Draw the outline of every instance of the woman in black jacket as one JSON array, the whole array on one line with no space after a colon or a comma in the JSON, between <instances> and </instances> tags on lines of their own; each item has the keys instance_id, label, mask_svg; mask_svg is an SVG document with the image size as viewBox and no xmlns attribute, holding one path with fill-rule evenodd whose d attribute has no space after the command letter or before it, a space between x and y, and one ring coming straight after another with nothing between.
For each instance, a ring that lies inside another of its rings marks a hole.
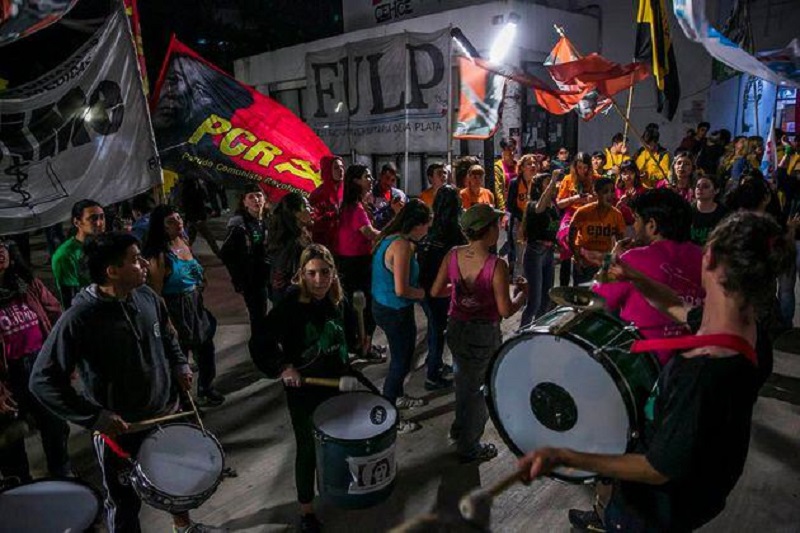
<instances>
[{"instance_id":1,"label":"woman in black jacket","mask_svg":"<svg viewBox=\"0 0 800 533\"><path fill-rule=\"evenodd\" d=\"M254 334L263 330L267 309L267 289L269 278L269 272L266 255L268 211L268 206L264 193L258 185L249 185L242 194L239 207L227 224L227 235L221 249L220 255L230 275L235 291L243 296L249 315L251 331L251 341Z\"/></svg>"},{"instance_id":2,"label":"woman in black jacket","mask_svg":"<svg viewBox=\"0 0 800 533\"><path fill-rule=\"evenodd\" d=\"M355 333L346 317L343 292L332 254L323 245L311 244L301 254L299 268L292 280L292 285L268 315L263 347L252 355L255 365L270 378L280 378L284 383L288 407L296 441L295 475L298 499L301 509L301 531L318 531L321 526L315 515L313 506L316 463L312 415L317 406L339 392L334 389L302 385L302 377L338 378L352 373L348 361L348 337Z\"/></svg>"},{"instance_id":3,"label":"woman in black jacket","mask_svg":"<svg viewBox=\"0 0 800 533\"><path fill-rule=\"evenodd\" d=\"M466 240L459 225L459 219L462 209L459 191L451 185L445 185L440 188L436 195L433 206L434 215L432 224L426 236L418 245L417 256L420 267L419 283L427 295L421 304L428 320L427 332L428 354L426 359L427 375L425 387L428 391L451 387L452 366L443 364L443 355L445 340L445 333L449 303L449 297L434 297L429 293L442 261L452 247L466 244Z\"/></svg>"}]
</instances>

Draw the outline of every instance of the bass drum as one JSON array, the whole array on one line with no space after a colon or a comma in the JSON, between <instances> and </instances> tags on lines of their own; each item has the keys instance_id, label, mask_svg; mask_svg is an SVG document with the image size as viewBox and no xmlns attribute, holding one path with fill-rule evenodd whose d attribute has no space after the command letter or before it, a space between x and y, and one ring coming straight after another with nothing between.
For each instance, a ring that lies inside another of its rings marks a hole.
<instances>
[{"instance_id":1,"label":"bass drum","mask_svg":"<svg viewBox=\"0 0 800 533\"><path fill-rule=\"evenodd\" d=\"M334 396L318 406L313 415L318 485L320 496L341 508L360 509L371 507L387 499L393 490L397 471L395 455L396 428L398 417L396 408L382 396L367 392L354 392Z\"/></svg>"},{"instance_id":2,"label":"bass drum","mask_svg":"<svg viewBox=\"0 0 800 533\"><path fill-rule=\"evenodd\" d=\"M660 369L657 359L650 353L631 354L629 348L632 342L640 337L635 329L607 313L595 311L588 312L565 306L556 308L504 343L493 358L487 377L486 390L488 406L494 423L506 444L518 456L542 447L564 447L587 453L620 454L627 451L642 430L644 405L657 379ZM593 482L595 474L564 467L553 470L552 477L575 483Z\"/></svg>"},{"instance_id":3,"label":"bass drum","mask_svg":"<svg viewBox=\"0 0 800 533\"><path fill-rule=\"evenodd\" d=\"M0 532L18 533L23 532L48 533L62 533L66 531L79 532L89 530L97 519L101 506L101 499L94 489L78 480L44 479L0 490Z\"/></svg>"}]
</instances>

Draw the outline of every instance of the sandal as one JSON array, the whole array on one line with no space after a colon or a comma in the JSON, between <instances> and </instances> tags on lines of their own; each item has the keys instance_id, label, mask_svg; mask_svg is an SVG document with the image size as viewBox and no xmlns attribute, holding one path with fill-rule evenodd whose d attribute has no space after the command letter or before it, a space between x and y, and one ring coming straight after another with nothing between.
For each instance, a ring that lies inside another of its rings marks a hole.
<instances>
[{"instance_id":1,"label":"sandal","mask_svg":"<svg viewBox=\"0 0 800 533\"><path fill-rule=\"evenodd\" d=\"M476 451L468 455L461 455L459 460L463 463L469 463L478 461L482 462L490 460L494 458L498 455L498 451L495 445L491 443L479 443Z\"/></svg>"}]
</instances>

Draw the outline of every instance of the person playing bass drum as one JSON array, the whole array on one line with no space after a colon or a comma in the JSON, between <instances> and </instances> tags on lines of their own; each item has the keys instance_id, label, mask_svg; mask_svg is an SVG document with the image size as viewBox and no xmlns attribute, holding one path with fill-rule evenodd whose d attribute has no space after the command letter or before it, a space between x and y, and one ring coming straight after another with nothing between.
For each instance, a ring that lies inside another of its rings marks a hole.
<instances>
[{"instance_id":1,"label":"person playing bass drum","mask_svg":"<svg viewBox=\"0 0 800 533\"><path fill-rule=\"evenodd\" d=\"M759 368L763 358L756 355L757 334L756 313L760 307L772 303L777 276L787 268L794 255L794 245L772 218L761 214L741 212L729 216L711 233L703 255L702 280L706 298L699 327L694 336L636 341L631 351L647 351L666 348L680 351L663 369L653 393L645 406L646 421L643 438L633 452L621 455L590 454L567 449L543 448L529 453L519 462L525 479L531 479L548 473L558 465L594 472L616 480L612 497L602 516L595 517L600 531L686 531L698 528L710 521L724 509L726 499L742 473L748 450L753 406L764 377ZM657 306L682 322L692 322L689 308L665 285L649 280L623 263L617 263L610 268L618 279L628 279Z\"/></svg>"},{"instance_id":2,"label":"person playing bass drum","mask_svg":"<svg viewBox=\"0 0 800 533\"><path fill-rule=\"evenodd\" d=\"M355 373L348 365L348 337L354 336L356 329L350 313L345 312L344 294L332 255L328 249L318 244L307 245L300 257L299 268L292 281L293 285L267 316L266 330L263 336L263 346L253 352L253 360L257 367L269 377L281 379L285 387L287 402L296 442L295 479L301 514L300 527L301 532L320 532L322 524L315 515L313 506L316 463L312 416L316 407L339 392L335 389L302 385L303 377L336 378Z\"/></svg>"}]
</instances>

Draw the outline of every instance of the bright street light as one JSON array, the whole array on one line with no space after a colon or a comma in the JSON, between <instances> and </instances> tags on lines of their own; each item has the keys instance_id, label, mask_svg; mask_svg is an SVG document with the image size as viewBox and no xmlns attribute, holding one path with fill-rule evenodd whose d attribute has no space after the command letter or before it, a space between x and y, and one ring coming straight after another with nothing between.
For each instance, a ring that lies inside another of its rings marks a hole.
<instances>
[{"instance_id":1,"label":"bright street light","mask_svg":"<svg viewBox=\"0 0 800 533\"><path fill-rule=\"evenodd\" d=\"M515 19L511 17L504 27L496 37L490 50L490 61L494 63L499 63L503 61L508 53L515 38L517 31L517 24Z\"/></svg>"}]
</instances>

